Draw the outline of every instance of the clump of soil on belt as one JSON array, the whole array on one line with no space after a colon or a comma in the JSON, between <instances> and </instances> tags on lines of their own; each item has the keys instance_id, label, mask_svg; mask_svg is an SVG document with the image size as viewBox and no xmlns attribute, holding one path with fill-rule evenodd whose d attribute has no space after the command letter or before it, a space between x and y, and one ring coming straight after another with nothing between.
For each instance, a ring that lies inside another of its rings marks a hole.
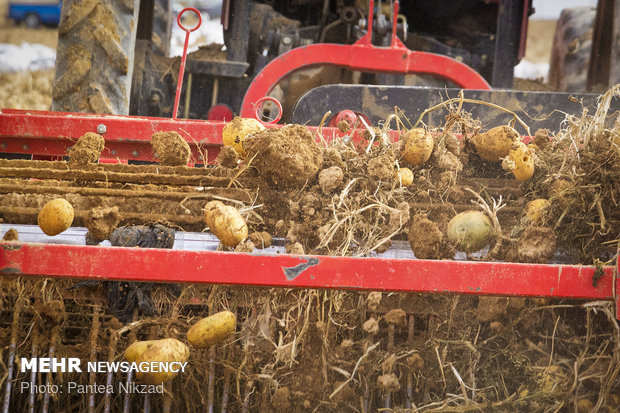
<instances>
[{"instance_id":1,"label":"clump of soil on belt","mask_svg":"<svg viewBox=\"0 0 620 413\"><path fill-rule=\"evenodd\" d=\"M268 232L264 231L257 231L249 234L248 239L253 243L255 247L261 249L270 247L272 244L272 237Z\"/></svg>"},{"instance_id":2,"label":"clump of soil on belt","mask_svg":"<svg viewBox=\"0 0 620 413\"><path fill-rule=\"evenodd\" d=\"M18 232L14 228L10 228L4 235L2 239L2 241L19 241Z\"/></svg>"},{"instance_id":3,"label":"clump of soil on belt","mask_svg":"<svg viewBox=\"0 0 620 413\"><path fill-rule=\"evenodd\" d=\"M536 263L547 263L553 257L556 247L556 238L554 230L548 227L536 226L531 225L525 228L521 236L517 242L517 247L518 257L521 262Z\"/></svg>"},{"instance_id":4,"label":"clump of soil on belt","mask_svg":"<svg viewBox=\"0 0 620 413\"><path fill-rule=\"evenodd\" d=\"M111 234L117 227L121 219L118 207L114 206L115 207L100 207L94 208L90 211L86 221L86 225L93 240L99 242L109 238Z\"/></svg>"},{"instance_id":5,"label":"clump of soil on belt","mask_svg":"<svg viewBox=\"0 0 620 413\"><path fill-rule=\"evenodd\" d=\"M101 135L92 132L88 132L80 137L75 145L71 147L69 154L69 165L75 167L82 167L88 164L97 162L105 146L105 140Z\"/></svg>"},{"instance_id":6,"label":"clump of soil on belt","mask_svg":"<svg viewBox=\"0 0 620 413\"><path fill-rule=\"evenodd\" d=\"M226 168L231 168L231 169L236 167L239 159L239 155L236 151L232 146L223 146L220 150L220 152L216 160L218 164Z\"/></svg>"},{"instance_id":7,"label":"clump of soil on belt","mask_svg":"<svg viewBox=\"0 0 620 413\"><path fill-rule=\"evenodd\" d=\"M157 132L152 135L151 139L151 143L154 155L160 160L163 165L177 166L180 165L187 165L190 159L191 154L191 150L188 143L175 131L171 131L167 132Z\"/></svg>"},{"instance_id":8,"label":"clump of soil on belt","mask_svg":"<svg viewBox=\"0 0 620 413\"><path fill-rule=\"evenodd\" d=\"M383 180L387 180L391 179L394 175L394 158L388 155L382 155L377 157L373 158L368 161L368 174L378 179Z\"/></svg>"},{"instance_id":9,"label":"clump of soil on belt","mask_svg":"<svg viewBox=\"0 0 620 413\"><path fill-rule=\"evenodd\" d=\"M324 195L328 195L334 192L341 185L344 178L343 170L338 166L334 166L323 170L319 173L319 184Z\"/></svg>"},{"instance_id":10,"label":"clump of soil on belt","mask_svg":"<svg viewBox=\"0 0 620 413\"><path fill-rule=\"evenodd\" d=\"M289 125L279 129L275 128L264 130L247 138L242 142L248 159L254 158L252 165L256 167L263 178L277 188L301 187L316 176L323 163L323 158L320 148L307 128L301 125Z\"/></svg>"},{"instance_id":11,"label":"clump of soil on belt","mask_svg":"<svg viewBox=\"0 0 620 413\"><path fill-rule=\"evenodd\" d=\"M420 214L413 217L412 224L408 236L410 245L416 257L420 259L438 259L441 255L441 249L443 242L443 235L435 223L430 220L424 215Z\"/></svg>"}]
</instances>

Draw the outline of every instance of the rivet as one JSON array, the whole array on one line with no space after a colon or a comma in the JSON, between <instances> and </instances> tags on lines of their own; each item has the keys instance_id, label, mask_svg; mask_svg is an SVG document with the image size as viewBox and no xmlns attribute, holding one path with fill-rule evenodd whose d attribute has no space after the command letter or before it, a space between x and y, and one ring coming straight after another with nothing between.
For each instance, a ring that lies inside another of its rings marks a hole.
<instances>
[{"instance_id":1,"label":"rivet","mask_svg":"<svg viewBox=\"0 0 620 413\"><path fill-rule=\"evenodd\" d=\"M292 41L292 39L290 37L286 36L282 38L282 43L285 45L290 45Z\"/></svg>"},{"instance_id":2,"label":"rivet","mask_svg":"<svg viewBox=\"0 0 620 413\"><path fill-rule=\"evenodd\" d=\"M116 151L115 150L111 150L111 155L116 155Z\"/></svg>"},{"instance_id":3,"label":"rivet","mask_svg":"<svg viewBox=\"0 0 620 413\"><path fill-rule=\"evenodd\" d=\"M28 151L29 149L29 145L25 144L22 146L22 148L24 151Z\"/></svg>"},{"instance_id":4,"label":"rivet","mask_svg":"<svg viewBox=\"0 0 620 413\"><path fill-rule=\"evenodd\" d=\"M3 142L3 143L0 144L0 148L2 149L6 149L8 145L7 144Z\"/></svg>"},{"instance_id":5,"label":"rivet","mask_svg":"<svg viewBox=\"0 0 620 413\"><path fill-rule=\"evenodd\" d=\"M105 125L103 124L99 124L97 127L97 131L99 134L103 134L106 133L107 129Z\"/></svg>"},{"instance_id":6,"label":"rivet","mask_svg":"<svg viewBox=\"0 0 620 413\"><path fill-rule=\"evenodd\" d=\"M133 151L132 152L132 156L137 157L139 154L140 153L136 150L135 150Z\"/></svg>"}]
</instances>

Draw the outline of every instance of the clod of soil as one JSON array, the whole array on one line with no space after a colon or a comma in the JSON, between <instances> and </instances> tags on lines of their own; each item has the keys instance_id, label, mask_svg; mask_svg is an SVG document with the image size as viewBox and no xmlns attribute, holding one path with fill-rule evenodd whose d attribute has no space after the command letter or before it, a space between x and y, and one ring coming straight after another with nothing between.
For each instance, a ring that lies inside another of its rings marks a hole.
<instances>
[{"instance_id":1,"label":"clod of soil","mask_svg":"<svg viewBox=\"0 0 620 413\"><path fill-rule=\"evenodd\" d=\"M547 263L554 255L556 247L556 235L552 228L530 225L524 231L517 242L517 249L518 257L521 262L538 263Z\"/></svg>"},{"instance_id":2,"label":"clod of soil","mask_svg":"<svg viewBox=\"0 0 620 413\"><path fill-rule=\"evenodd\" d=\"M189 145L177 132L173 131L165 132L161 131L153 134L151 138L151 143L154 155L160 160L163 165L177 166L178 165L187 165L190 159L191 153Z\"/></svg>"},{"instance_id":3,"label":"clod of soil","mask_svg":"<svg viewBox=\"0 0 620 413\"><path fill-rule=\"evenodd\" d=\"M377 379L377 384L380 389L386 392L391 393L400 390L400 384L398 379L394 373L390 373L379 376Z\"/></svg>"},{"instance_id":4,"label":"clod of soil","mask_svg":"<svg viewBox=\"0 0 620 413\"><path fill-rule=\"evenodd\" d=\"M382 155L374 158L368 161L367 169L369 175L374 177L377 179L385 181L391 179L394 174L394 162L392 157L386 155Z\"/></svg>"},{"instance_id":5,"label":"clod of soil","mask_svg":"<svg viewBox=\"0 0 620 413\"><path fill-rule=\"evenodd\" d=\"M285 249L286 253L294 255L304 255L305 253L304 249L301 243L297 242L294 243L285 245Z\"/></svg>"},{"instance_id":6,"label":"clod of soil","mask_svg":"<svg viewBox=\"0 0 620 413\"><path fill-rule=\"evenodd\" d=\"M382 293L380 292L370 292L366 300L366 303L368 307L368 310L372 312L376 311L377 308L382 298Z\"/></svg>"},{"instance_id":7,"label":"clod of soil","mask_svg":"<svg viewBox=\"0 0 620 413\"><path fill-rule=\"evenodd\" d=\"M10 228L4 235L2 239L2 241L19 241L18 232L14 228Z\"/></svg>"},{"instance_id":8,"label":"clod of soil","mask_svg":"<svg viewBox=\"0 0 620 413\"><path fill-rule=\"evenodd\" d=\"M239 155L236 151L232 146L222 146L219 154L216 160L218 164L226 168L231 168L231 169L236 167L239 159Z\"/></svg>"},{"instance_id":9,"label":"clod of soil","mask_svg":"<svg viewBox=\"0 0 620 413\"><path fill-rule=\"evenodd\" d=\"M534 140L533 138L532 144L533 142L540 150L544 150L548 146L550 142L549 131L545 129L540 129L535 132Z\"/></svg>"},{"instance_id":10,"label":"clod of soil","mask_svg":"<svg viewBox=\"0 0 620 413\"><path fill-rule=\"evenodd\" d=\"M362 324L362 329L369 334L374 335L378 334L379 328L379 324L377 320L373 317L372 317Z\"/></svg>"},{"instance_id":11,"label":"clod of soil","mask_svg":"<svg viewBox=\"0 0 620 413\"><path fill-rule=\"evenodd\" d=\"M292 407L290 400L290 392L287 386L283 386L285 387L278 388L275 392L272 399L272 404L275 411L283 412L291 409Z\"/></svg>"},{"instance_id":12,"label":"clod of soil","mask_svg":"<svg viewBox=\"0 0 620 413\"><path fill-rule=\"evenodd\" d=\"M261 249L270 247L272 244L272 238L269 233L265 231L259 232L254 232L249 235L248 238L254 245L257 248Z\"/></svg>"},{"instance_id":13,"label":"clod of soil","mask_svg":"<svg viewBox=\"0 0 620 413\"><path fill-rule=\"evenodd\" d=\"M323 157L323 168L326 169L331 167L336 166L341 168L341 170L345 170L346 166L345 162L344 162L340 153L336 148L331 147L327 148L324 148L322 153Z\"/></svg>"},{"instance_id":14,"label":"clod of soil","mask_svg":"<svg viewBox=\"0 0 620 413\"><path fill-rule=\"evenodd\" d=\"M84 166L88 164L97 162L105 146L105 140L101 135L91 132L87 132L81 137L80 137L75 145L71 147L69 154L69 165L76 166Z\"/></svg>"},{"instance_id":15,"label":"clod of soil","mask_svg":"<svg viewBox=\"0 0 620 413\"><path fill-rule=\"evenodd\" d=\"M255 244L251 241L249 240L245 240L247 241L238 244L235 248L235 252L248 253L249 253L253 252L255 248Z\"/></svg>"},{"instance_id":16,"label":"clod of soil","mask_svg":"<svg viewBox=\"0 0 620 413\"><path fill-rule=\"evenodd\" d=\"M421 370L424 366L424 360L420 355L419 353L414 353L406 359L407 366L408 366L412 373L414 373Z\"/></svg>"},{"instance_id":17,"label":"clod of soil","mask_svg":"<svg viewBox=\"0 0 620 413\"><path fill-rule=\"evenodd\" d=\"M443 241L443 235L435 223L430 220L424 215L417 214L419 215L414 216L412 224L410 228L408 238L410 246L416 257L420 259L439 259L441 254L441 248Z\"/></svg>"},{"instance_id":18,"label":"clod of soil","mask_svg":"<svg viewBox=\"0 0 620 413\"><path fill-rule=\"evenodd\" d=\"M328 195L334 192L341 185L344 178L344 174L341 168L337 166L334 166L320 171L319 176L319 185L324 195Z\"/></svg>"},{"instance_id":19,"label":"clod of soil","mask_svg":"<svg viewBox=\"0 0 620 413\"><path fill-rule=\"evenodd\" d=\"M392 309L383 317L385 321L389 324L393 324L397 327L407 327L407 316L404 310L400 309Z\"/></svg>"},{"instance_id":20,"label":"clod of soil","mask_svg":"<svg viewBox=\"0 0 620 413\"><path fill-rule=\"evenodd\" d=\"M321 150L308 129L301 125L288 125L284 127L268 129L247 137L243 142L243 147L247 154L248 159L254 158L252 165L257 168L261 176L276 188L299 187L314 179L323 163Z\"/></svg>"},{"instance_id":21,"label":"clod of soil","mask_svg":"<svg viewBox=\"0 0 620 413\"><path fill-rule=\"evenodd\" d=\"M497 321L505 317L508 306L508 299L504 297L487 297L483 296L479 297L478 306L478 320L481 322Z\"/></svg>"},{"instance_id":22,"label":"clod of soil","mask_svg":"<svg viewBox=\"0 0 620 413\"><path fill-rule=\"evenodd\" d=\"M118 207L114 206L115 207L99 207L95 208L90 211L86 220L86 225L92 238L96 242L100 242L106 239L108 239L111 234L117 227L120 221L120 217Z\"/></svg>"}]
</instances>

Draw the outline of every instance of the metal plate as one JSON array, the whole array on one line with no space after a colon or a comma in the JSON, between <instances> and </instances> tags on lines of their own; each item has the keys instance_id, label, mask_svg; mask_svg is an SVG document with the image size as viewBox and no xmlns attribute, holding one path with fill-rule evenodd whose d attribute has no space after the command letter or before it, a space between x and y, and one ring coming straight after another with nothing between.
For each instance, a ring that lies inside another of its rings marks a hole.
<instances>
[{"instance_id":1,"label":"metal plate","mask_svg":"<svg viewBox=\"0 0 620 413\"><path fill-rule=\"evenodd\" d=\"M413 124L425 110L451 98L456 98L461 90L453 88L446 89L426 87L396 86L348 85L339 84L322 86L309 91L300 98L294 109L291 122L305 124L317 125L328 110L335 114L346 109L365 114L373 124L386 119L389 115L394 113L394 107L398 106ZM598 94L580 94L503 90L462 90L465 98L479 100L497 105L514 112L529 126L532 134L539 128L545 128L557 133L566 114L580 115L586 107L590 115L595 113ZM512 114L486 105L463 103L463 109L471 113L475 119L480 119L484 128L506 124L514 117ZM426 115L423 120L428 125L433 127L442 125L448 112L445 108L441 108ZM613 99L609 113L620 110L620 99ZM518 128L521 133L527 132Z\"/></svg>"}]
</instances>

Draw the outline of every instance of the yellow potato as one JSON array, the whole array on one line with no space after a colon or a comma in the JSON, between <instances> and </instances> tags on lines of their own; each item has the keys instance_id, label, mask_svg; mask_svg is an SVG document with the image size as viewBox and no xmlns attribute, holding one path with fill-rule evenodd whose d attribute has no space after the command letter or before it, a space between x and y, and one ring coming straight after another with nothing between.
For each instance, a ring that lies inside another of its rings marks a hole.
<instances>
[{"instance_id":1,"label":"yellow potato","mask_svg":"<svg viewBox=\"0 0 620 413\"><path fill-rule=\"evenodd\" d=\"M401 147L402 157L408 162L414 165L420 165L426 162L430 157L432 153L434 143L432 135L426 130L422 128L415 128L408 131L402 140Z\"/></svg>"},{"instance_id":2,"label":"yellow potato","mask_svg":"<svg viewBox=\"0 0 620 413\"><path fill-rule=\"evenodd\" d=\"M58 198L46 203L40 211L38 215L38 224L45 234L52 236L59 234L70 227L74 218L74 211L72 206L66 199Z\"/></svg>"},{"instance_id":3,"label":"yellow potato","mask_svg":"<svg viewBox=\"0 0 620 413\"><path fill-rule=\"evenodd\" d=\"M396 173L396 178L402 185L403 186L408 186L412 184L413 180L413 172L408 168L400 168Z\"/></svg>"},{"instance_id":4,"label":"yellow potato","mask_svg":"<svg viewBox=\"0 0 620 413\"><path fill-rule=\"evenodd\" d=\"M452 218L448 224L447 233L448 239L459 251L470 252L478 251L488 244L491 239L493 229L492 224L488 216L484 213L480 211L467 211L459 214Z\"/></svg>"},{"instance_id":5,"label":"yellow potato","mask_svg":"<svg viewBox=\"0 0 620 413\"><path fill-rule=\"evenodd\" d=\"M187 341L193 346L199 348L204 348L219 344L232 334L233 334L236 328L236 317L231 311L223 311L202 319L201 319L190 328L187 333Z\"/></svg>"},{"instance_id":6,"label":"yellow potato","mask_svg":"<svg viewBox=\"0 0 620 413\"><path fill-rule=\"evenodd\" d=\"M525 217L532 223L543 223L546 219L547 212L551 204L547 199L539 198L541 199L536 199L529 202L528 203L525 208Z\"/></svg>"},{"instance_id":7,"label":"yellow potato","mask_svg":"<svg viewBox=\"0 0 620 413\"><path fill-rule=\"evenodd\" d=\"M230 247L234 247L246 239L248 235L248 230L246 222L237 209L231 206L228 206L219 201L210 201L205 207L205 222L213 234L216 235L223 245Z\"/></svg>"},{"instance_id":8,"label":"yellow potato","mask_svg":"<svg viewBox=\"0 0 620 413\"><path fill-rule=\"evenodd\" d=\"M222 138L224 146L232 146L242 158L245 158L246 154L242 144L243 140L250 134L259 132L265 128L258 120L250 118L233 117L235 118L225 126L222 131Z\"/></svg>"},{"instance_id":9,"label":"yellow potato","mask_svg":"<svg viewBox=\"0 0 620 413\"><path fill-rule=\"evenodd\" d=\"M503 170L511 171L517 180L522 181L530 179L533 175L535 167L534 162L533 153L531 149L522 142L515 142L508 155L502 163Z\"/></svg>"},{"instance_id":10,"label":"yellow potato","mask_svg":"<svg viewBox=\"0 0 620 413\"><path fill-rule=\"evenodd\" d=\"M153 362L163 362L167 363L174 362L184 363L188 360L190 352L188 347L179 340L172 338L166 338L168 339L154 340L140 343L147 343L144 349L139 343L130 353L130 357L137 353L141 350L143 350L135 361L127 360L139 364L144 362L148 363ZM137 371L136 376L142 383L156 385L166 382L174 378L177 373L172 371L145 372ZM131 349L131 345L124 354L127 358L127 352ZM135 342L132 346L137 344Z\"/></svg>"},{"instance_id":11,"label":"yellow potato","mask_svg":"<svg viewBox=\"0 0 620 413\"><path fill-rule=\"evenodd\" d=\"M499 162L508 155L514 143L520 140L520 136L516 130L508 126L498 126L476 136L473 140L474 145L479 155L483 160L493 162Z\"/></svg>"},{"instance_id":12,"label":"yellow potato","mask_svg":"<svg viewBox=\"0 0 620 413\"><path fill-rule=\"evenodd\" d=\"M149 347L152 346L155 341L153 340L146 341L136 341L129 346L126 350L124 354L125 359L130 362L136 362Z\"/></svg>"}]
</instances>

